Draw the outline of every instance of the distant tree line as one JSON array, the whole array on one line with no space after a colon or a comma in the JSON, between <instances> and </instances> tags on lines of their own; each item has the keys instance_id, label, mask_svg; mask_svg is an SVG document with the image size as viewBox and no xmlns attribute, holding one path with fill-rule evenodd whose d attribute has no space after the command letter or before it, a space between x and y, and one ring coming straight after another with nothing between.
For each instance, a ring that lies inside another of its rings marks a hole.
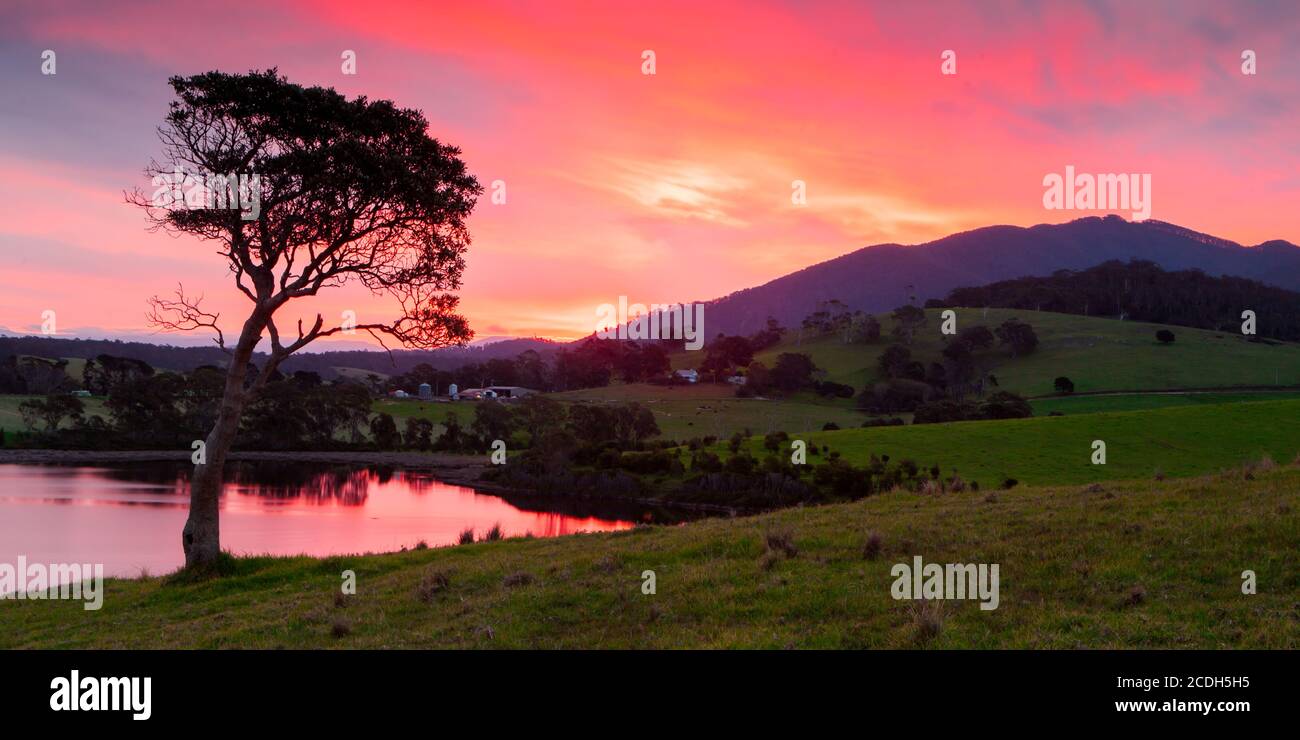
<instances>
[{"instance_id":1,"label":"distant tree line","mask_svg":"<svg viewBox=\"0 0 1300 740\"><path fill-rule=\"evenodd\" d=\"M927 302L927 307L985 307L1039 310L1191 327L1240 334L1243 310L1255 311L1257 336L1286 341L1300 341L1300 293L1270 286L1254 280L1229 276L1213 277L1199 270L1166 271L1153 262L1135 260L1127 262L1109 261L1082 271L1060 270L1048 277L1026 277L952 290L945 300Z\"/></svg>"}]
</instances>

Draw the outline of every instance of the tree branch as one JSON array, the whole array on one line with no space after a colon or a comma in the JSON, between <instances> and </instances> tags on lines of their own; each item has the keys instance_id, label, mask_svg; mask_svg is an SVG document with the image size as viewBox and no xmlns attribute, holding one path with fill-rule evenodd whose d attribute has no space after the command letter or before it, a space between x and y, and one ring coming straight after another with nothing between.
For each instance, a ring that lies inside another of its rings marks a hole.
<instances>
[{"instance_id":1,"label":"tree branch","mask_svg":"<svg viewBox=\"0 0 1300 740\"><path fill-rule=\"evenodd\" d=\"M226 353L231 353L224 343L224 335L217 323L220 315L206 312L201 309L202 295L193 299L185 297L182 284L178 284L175 300L165 299L155 296L149 299L150 309L146 316L149 325L157 328L157 332L175 332L194 331L205 327L212 329L218 334L214 341Z\"/></svg>"}]
</instances>

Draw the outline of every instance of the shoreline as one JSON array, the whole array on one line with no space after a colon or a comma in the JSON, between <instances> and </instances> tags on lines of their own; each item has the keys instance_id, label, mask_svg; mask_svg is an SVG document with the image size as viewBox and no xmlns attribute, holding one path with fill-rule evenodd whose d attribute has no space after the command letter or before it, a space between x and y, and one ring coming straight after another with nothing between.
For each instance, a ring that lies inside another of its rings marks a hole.
<instances>
[{"instance_id":1,"label":"shoreline","mask_svg":"<svg viewBox=\"0 0 1300 740\"><path fill-rule=\"evenodd\" d=\"M646 505L688 511L734 516L760 512L742 507L697 503L638 497L576 495L562 496L506 486L480 479L481 473L490 467L484 455L380 451L233 451L227 456L230 462L261 461L398 467L408 470L432 472L439 481L507 499L514 497L542 499L566 498L589 501ZM189 462L191 450L81 450L0 448L0 464L43 465L86 465L143 462Z\"/></svg>"}]
</instances>

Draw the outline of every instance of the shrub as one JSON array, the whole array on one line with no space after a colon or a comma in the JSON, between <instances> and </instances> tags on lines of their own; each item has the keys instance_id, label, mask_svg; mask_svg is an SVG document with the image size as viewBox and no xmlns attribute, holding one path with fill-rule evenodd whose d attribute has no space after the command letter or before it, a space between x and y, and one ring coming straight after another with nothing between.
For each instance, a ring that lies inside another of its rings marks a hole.
<instances>
[{"instance_id":1,"label":"shrub","mask_svg":"<svg viewBox=\"0 0 1300 740\"><path fill-rule=\"evenodd\" d=\"M723 468L726 472L744 475L747 475L753 472L758 463L752 456L747 453L734 455L727 460Z\"/></svg>"},{"instance_id":2,"label":"shrub","mask_svg":"<svg viewBox=\"0 0 1300 740\"><path fill-rule=\"evenodd\" d=\"M912 602L912 619L916 634L917 642L926 643L938 637L942 632L944 621L943 602L931 599L924 599Z\"/></svg>"},{"instance_id":3,"label":"shrub","mask_svg":"<svg viewBox=\"0 0 1300 740\"><path fill-rule=\"evenodd\" d=\"M714 473L723 471L723 464L717 454L704 450L700 450L693 454L691 460L691 471L698 473Z\"/></svg>"},{"instance_id":4,"label":"shrub","mask_svg":"<svg viewBox=\"0 0 1300 740\"><path fill-rule=\"evenodd\" d=\"M475 537L473 528L466 528L459 533L458 540L458 544L462 545L471 544L474 542Z\"/></svg>"},{"instance_id":5,"label":"shrub","mask_svg":"<svg viewBox=\"0 0 1300 740\"><path fill-rule=\"evenodd\" d=\"M798 550L794 542L794 536L792 531L788 529L781 529L767 531L764 536L765 551L782 555L788 558L795 558L798 554Z\"/></svg>"},{"instance_id":6,"label":"shrub","mask_svg":"<svg viewBox=\"0 0 1300 740\"><path fill-rule=\"evenodd\" d=\"M863 547L862 554L864 559L872 560L878 557L882 550L882 538L879 533L872 531L869 535Z\"/></svg>"},{"instance_id":7,"label":"shrub","mask_svg":"<svg viewBox=\"0 0 1300 740\"><path fill-rule=\"evenodd\" d=\"M627 471L640 474L666 474L674 472L674 464L678 462L675 456L664 450L656 450L644 452L624 452L619 456L618 467Z\"/></svg>"},{"instance_id":8,"label":"shrub","mask_svg":"<svg viewBox=\"0 0 1300 740\"><path fill-rule=\"evenodd\" d=\"M814 391L820 396L824 397L847 398L852 398L854 394L854 390L852 386L828 381L814 383Z\"/></svg>"},{"instance_id":9,"label":"shrub","mask_svg":"<svg viewBox=\"0 0 1300 740\"><path fill-rule=\"evenodd\" d=\"M506 575L503 580L503 586L510 588L532 584L535 580L534 576L527 572L520 571Z\"/></svg>"},{"instance_id":10,"label":"shrub","mask_svg":"<svg viewBox=\"0 0 1300 740\"><path fill-rule=\"evenodd\" d=\"M504 538L500 523L495 523L482 538L482 541L487 542L499 541Z\"/></svg>"},{"instance_id":11,"label":"shrub","mask_svg":"<svg viewBox=\"0 0 1300 740\"><path fill-rule=\"evenodd\" d=\"M764 438L764 448L771 451L777 451L782 443L789 439L789 435L783 431L777 431L766 434Z\"/></svg>"},{"instance_id":12,"label":"shrub","mask_svg":"<svg viewBox=\"0 0 1300 740\"><path fill-rule=\"evenodd\" d=\"M1000 419L1027 418L1033 416L1032 407L1025 399L1015 394L1004 391L999 391L992 394L980 407L979 417L985 419Z\"/></svg>"},{"instance_id":13,"label":"shrub","mask_svg":"<svg viewBox=\"0 0 1300 740\"><path fill-rule=\"evenodd\" d=\"M416 589L416 596L418 600L426 603L430 602L440 593L446 590L449 586L449 578L446 573L431 568L425 572L418 583Z\"/></svg>"},{"instance_id":14,"label":"shrub","mask_svg":"<svg viewBox=\"0 0 1300 740\"><path fill-rule=\"evenodd\" d=\"M352 624L350 620L342 616L336 616L333 621L331 627L331 635L335 638L340 638L346 636L352 632Z\"/></svg>"},{"instance_id":15,"label":"shrub","mask_svg":"<svg viewBox=\"0 0 1300 740\"><path fill-rule=\"evenodd\" d=\"M745 440L745 436L740 432L736 432L730 437L728 444L729 449L733 454L739 452L740 448Z\"/></svg>"}]
</instances>

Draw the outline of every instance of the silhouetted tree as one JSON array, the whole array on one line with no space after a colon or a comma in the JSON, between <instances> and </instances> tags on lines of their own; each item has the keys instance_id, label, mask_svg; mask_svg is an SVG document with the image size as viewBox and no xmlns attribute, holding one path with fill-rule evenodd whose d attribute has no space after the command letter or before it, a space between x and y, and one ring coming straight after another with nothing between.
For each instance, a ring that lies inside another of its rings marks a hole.
<instances>
[{"instance_id":1,"label":"silhouetted tree","mask_svg":"<svg viewBox=\"0 0 1300 740\"><path fill-rule=\"evenodd\" d=\"M1028 324L1015 319L1010 319L1002 324L995 332L1002 344L1010 347L1013 356L1017 356L1030 353L1035 349L1038 343L1038 339L1032 327Z\"/></svg>"},{"instance_id":2,"label":"silhouetted tree","mask_svg":"<svg viewBox=\"0 0 1300 740\"><path fill-rule=\"evenodd\" d=\"M137 190L131 198L158 228L215 242L240 292L253 304L229 347L214 315L178 287L175 299L152 299L151 323L168 330L214 329L217 344L230 354L219 412L206 441L206 463L194 468L189 513L182 539L187 568L214 564L220 552L218 501L222 469L249 395L265 385L285 359L316 339L351 329L389 336L403 344L427 349L465 342L473 334L456 311L458 298L447 292L459 287L469 235L465 222L482 190L459 157L460 151L429 136L425 116L385 100L349 99L331 89L298 86L270 70L245 74L212 72L169 80L177 97L159 130L165 161L151 163L145 173L163 179L178 169L207 176L257 175L238 199L254 208L187 208L183 202L159 203ZM289 303L347 283L358 283L372 292L391 295L401 309L396 321L327 328L323 317L297 322L296 338L282 336L276 315ZM264 335L270 338L270 355L250 379L248 365ZM216 193L227 194L235 188L221 185Z\"/></svg>"},{"instance_id":3,"label":"silhouetted tree","mask_svg":"<svg viewBox=\"0 0 1300 740\"><path fill-rule=\"evenodd\" d=\"M923 310L913 305L903 305L893 310L892 317L896 324L893 330L895 338L908 345L912 343L916 329L926 324L926 317Z\"/></svg>"}]
</instances>

